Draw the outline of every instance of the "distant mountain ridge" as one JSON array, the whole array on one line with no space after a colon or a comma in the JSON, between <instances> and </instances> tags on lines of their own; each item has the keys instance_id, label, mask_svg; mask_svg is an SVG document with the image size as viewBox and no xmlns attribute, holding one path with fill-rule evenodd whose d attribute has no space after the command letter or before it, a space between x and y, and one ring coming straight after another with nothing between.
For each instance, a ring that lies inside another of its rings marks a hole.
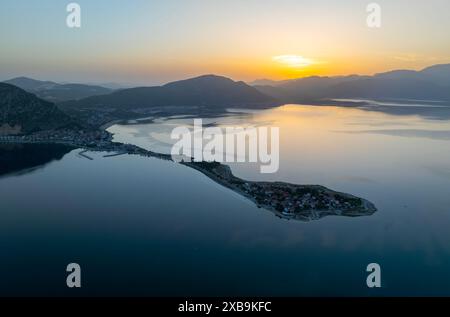
<instances>
[{"instance_id":1,"label":"distant mountain ridge","mask_svg":"<svg viewBox=\"0 0 450 317\"><path fill-rule=\"evenodd\" d=\"M248 85L243 82L237 82L225 77L213 75L205 75L199 77L173 82L162 86L133 88L116 91L110 94L90 97L79 101L67 102L63 104L66 107L106 107L122 109L130 109L173 106L177 107L182 106L201 106L220 107L238 105L248 105L270 103L275 99L260 92L255 88Z\"/></svg>"},{"instance_id":2,"label":"distant mountain ridge","mask_svg":"<svg viewBox=\"0 0 450 317\"><path fill-rule=\"evenodd\" d=\"M59 102L71 100L77 100L97 95L108 94L114 90L100 86L80 84L61 84L50 81L42 81L24 77L18 77L5 81L5 83L13 85L34 94L40 98L53 102Z\"/></svg>"},{"instance_id":3,"label":"distant mountain ridge","mask_svg":"<svg viewBox=\"0 0 450 317\"><path fill-rule=\"evenodd\" d=\"M13 79L7 82L33 93L43 99L59 103L66 107L110 107L122 110L171 106L208 106L213 107L257 105L275 103L313 101L324 99L349 98L404 99L438 100L450 102L450 64L442 64L428 67L420 71L408 70L395 70L368 76L355 75L327 77L314 76L297 79L277 81L263 79L255 81L250 85L240 81L234 81L225 77L213 75L206 75L174 82L161 86L129 88L114 91L105 87L77 84L60 84L50 81L39 81L24 77Z\"/></svg>"},{"instance_id":4,"label":"distant mountain ridge","mask_svg":"<svg viewBox=\"0 0 450 317\"><path fill-rule=\"evenodd\" d=\"M54 104L38 98L34 95L23 90L15 86L3 83L0 83L0 135L17 135L28 134L39 131L55 130L65 128L79 128L80 126L76 121L62 111Z\"/></svg>"},{"instance_id":5,"label":"distant mountain ridge","mask_svg":"<svg viewBox=\"0 0 450 317\"><path fill-rule=\"evenodd\" d=\"M420 71L408 70L397 70L376 74L373 76L365 76L353 75L347 76L325 77L314 76L305 78L273 82L260 80L255 83L267 83L264 85L253 86L263 93L286 102L294 102L332 98L365 98L382 99L386 98L432 100L450 101L450 63L428 67Z\"/></svg>"}]
</instances>

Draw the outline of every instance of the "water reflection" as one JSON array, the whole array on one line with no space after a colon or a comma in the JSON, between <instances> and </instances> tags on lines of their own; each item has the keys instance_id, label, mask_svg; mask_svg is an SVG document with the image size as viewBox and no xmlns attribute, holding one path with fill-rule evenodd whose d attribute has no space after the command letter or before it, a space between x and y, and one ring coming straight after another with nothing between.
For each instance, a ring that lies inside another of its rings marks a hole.
<instances>
[{"instance_id":1,"label":"water reflection","mask_svg":"<svg viewBox=\"0 0 450 317\"><path fill-rule=\"evenodd\" d=\"M370 134L378 134L385 135L406 137L415 138L425 138L439 140L450 140L450 130L430 130L408 129L387 129L385 130L371 130L349 131L335 131L343 133Z\"/></svg>"},{"instance_id":2,"label":"water reflection","mask_svg":"<svg viewBox=\"0 0 450 317\"><path fill-rule=\"evenodd\" d=\"M431 107L427 106L419 107L409 107L405 106L401 107L379 106L374 107L370 106L367 106L359 108L368 111L378 112L392 115L401 116L409 116L416 115L421 117L425 119L436 120L446 120L450 119L450 107Z\"/></svg>"},{"instance_id":3,"label":"water reflection","mask_svg":"<svg viewBox=\"0 0 450 317\"><path fill-rule=\"evenodd\" d=\"M251 180L280 181L302 184L321 184L333 189L366 198L375 203L379 211L372 216L353 218L329 217L306 224L298 221L280 220L236 193L221 186L195 170L167 161L128 155L106 158L100 153L88 153L94 160L77 157L77 150L36 173L2 179L0 183L0 249L6 252L0 264L0 295L39 295L70 296L74 293L65 286L64 267L72 261L83 264L86 281L80 296L337 296L432 296L448 296L450 292L450 194L450 148L447 140L360 133L335 133L337 131L381 129L450 130L450 122L446 120L427 120L418 115L398 116L355 108L317 107L292 105L253 113L245 119L228 117L204 120L221 125L270 123L281 127L281 157L279 173L262 176L258 168L245 164L231 166L236 176ZM164 122L129 126L113 126L116 138L158 151L171 145L151 138L156 131L161 137L175 125L193 121L184 117ZM376 290L367 289L365 267L373 261L383 267L383 288Z\"/></svg>"},{"instance_id":4,"label":"water reflection","mask_svg":"<svg viewBox=\"0 0 450 317\"><path fill-rule=\"evenodd\" d=\"M65 154L69 153L73 148L64 145L50 144L0 144L0 178L27 174L35 171L56 160L61 160Z\"/></svg>"},{"instance_id":5,"label":"water reflection","mask_svg":"<svg viewBox=\"0 0 450 317\"><path fill-rule=\"evenodd\" d=\"M435 120L446 120L450 119L450 106L448 102L434 101L406 100L386 100L382 101L361 99L335 99L331 102L343 106L355 107L362 110L370 112L377 112L395 116L418 116L424 119Z\"/></svg>"}]
</instances>

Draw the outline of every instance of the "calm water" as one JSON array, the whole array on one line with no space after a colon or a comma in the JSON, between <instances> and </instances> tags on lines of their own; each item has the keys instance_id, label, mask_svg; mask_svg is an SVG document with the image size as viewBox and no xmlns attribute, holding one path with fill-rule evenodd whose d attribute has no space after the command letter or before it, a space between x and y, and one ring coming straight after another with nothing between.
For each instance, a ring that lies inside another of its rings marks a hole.
<instances>
[{"instance_id":1,"label":"calm water","mask_svg":"<svg viewBox=\"0 0 450 317\"><path fill-rule=\"evenodd\" d=\"M234 110L234 115L203 120L220 126L239 125L270 125L280 127L280 170L277 174L261 175L256 165L232 164L236 176L257 180L280 180L303 184L319 184L363 197L375 203L379 210L373 216L358 218L330 217L309 223L277 219L271 212L257 208L250 202L193 170L170 162L132 156L103 157L104 153L88 153L94 160L79 157L79 150L45 147L46 156L36 155L36 159L20 159L40 152L36 147L0 147L0 161L6 168L0 169L0 248L2 252L0 264L0 295L285 295L289 296L344 295L450 295L450 123L447 109L405 111L403 104L401 113L376 108L362 110L353 108L317 107L290 105L266 111L245 113ZM135 144L157 151L170 151L169 133L175 125L192 124L192 119L170 118L149 124L110 127L110 131L116 133L116 140ZM65 266L73 261L82 265L82 290L68 290L65 286ZM373 261L382 266L382 289L371 290L366 287L366 266Z\"/></svg>"}]
</instances>

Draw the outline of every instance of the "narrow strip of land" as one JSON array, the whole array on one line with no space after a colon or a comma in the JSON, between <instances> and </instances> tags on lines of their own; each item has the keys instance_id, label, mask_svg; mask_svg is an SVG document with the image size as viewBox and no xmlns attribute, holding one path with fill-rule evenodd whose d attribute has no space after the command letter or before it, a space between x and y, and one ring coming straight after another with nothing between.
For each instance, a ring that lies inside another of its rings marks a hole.
<instances>
[{"instance_id":1,"label":"narrow strip of land","mask_svg":"<svg viewBox=\"0 0 450 317\"><path fill-rule=\"evenodd\" d=\"M348 194L337 192L319 185L301 185L278 182L257 182L244 180L234 176L229 166L215 162L193 162L190 158L180 163L199 171L217 183L228 188L254 202L257 206L271 211L279 217L304 221L316 220L331 215L354 217L372 215L377 209L372 203L364 199ZM135 145L113 142L111 134L107 131L82 133L77 132L39 135L0 137L0 143L61 144L84 149L79 155L91 160L93 159L84 153L88 151L98 151L112 153L104 156L109 157L126 154L157 158L164 160L173 161L171 155L146 150Z\"/></svg>"}]
</instances>

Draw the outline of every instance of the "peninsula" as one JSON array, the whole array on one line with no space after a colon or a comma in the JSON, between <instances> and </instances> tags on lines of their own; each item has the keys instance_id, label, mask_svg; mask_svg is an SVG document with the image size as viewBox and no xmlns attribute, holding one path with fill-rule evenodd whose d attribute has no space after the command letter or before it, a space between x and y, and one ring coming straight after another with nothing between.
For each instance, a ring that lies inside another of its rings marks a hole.
<instances>
[{"instance_id":1,"label":"peninsula","mask_svg":"<svg viewBox=\"0 0 450 317\"><path fill-rule=\"evenodd\" d=\"M92 116L90 111L85 112L81 108L69 114L54 105L16 87L6 84L0 84L0 117L4 119L0 123L0 143L29 144L62 144L75 149L80 148L86 151L96 151L152 157L173 161L170 155L149 151L134 145L114 142L112 134L105 130L108 123L115 122L116 116ZM195 162L187 157L181 164L199 171L217 183L228 188L254 202L257 206L271 211L280 217L305 221L315 220L330 215L348 216L352 217L370 215L376 211L375 206L368 201L348 194L340 193L318 185L300 185L278 182L257 182L244 180L234 176L229 166L214 162ZM210 90L225 94L230 91L239 92L239 101L266 101L258 92L242 83L238 83L219 77L205 76L188 81L179 82L157 89L158 95L163 92L167 103L173 104L175 102L167 95L183 88L202 87L200 95L192 97L191 103L195 104L202 95L210 96L210 103L217 103L217 95L211 94ZM105 104L99 101L99 97L92 97L97 108ZM145 95L149 94L153 95L155 89L144 89ZM142 100L124 98L141 104ZM225 87L217 91L218 83ZM181 102L184 95L180 95L177 101ZM96 119L90 121L85 116ZM136 104L129 104L132 109ZM107 113L112 111L107 107ZM179 109L178 113L185 111Z\"/></svg>"},{"instance_id":2,"label":"peninsula","mask_svg":"<svg viewBox=\"0 0 450 317\"><path fill-rule=\"evenodd\" d=\"M182 165L192 168L202 173L217 183L228 188L252 201L260 208L267 209L280 218L304 221L317 220L330 215L353 217L373 215L377 209L371 202L348 194L337 192L320 185L300 185L281 182L259 182L243 180L233 175L229 166L216 162L194 162L190 159L181 162ZM0 143L47 144L51 143L67 145L73 148L81 148L87 151L96 151L153 157L164 160L173 161L171 155L153 152L131 144L112 142L112 136L108 131L85 133L77 131L60 131L53 134L47 132L24 136L6 136L0 137Z\"/></svg>"}]
</instances>

